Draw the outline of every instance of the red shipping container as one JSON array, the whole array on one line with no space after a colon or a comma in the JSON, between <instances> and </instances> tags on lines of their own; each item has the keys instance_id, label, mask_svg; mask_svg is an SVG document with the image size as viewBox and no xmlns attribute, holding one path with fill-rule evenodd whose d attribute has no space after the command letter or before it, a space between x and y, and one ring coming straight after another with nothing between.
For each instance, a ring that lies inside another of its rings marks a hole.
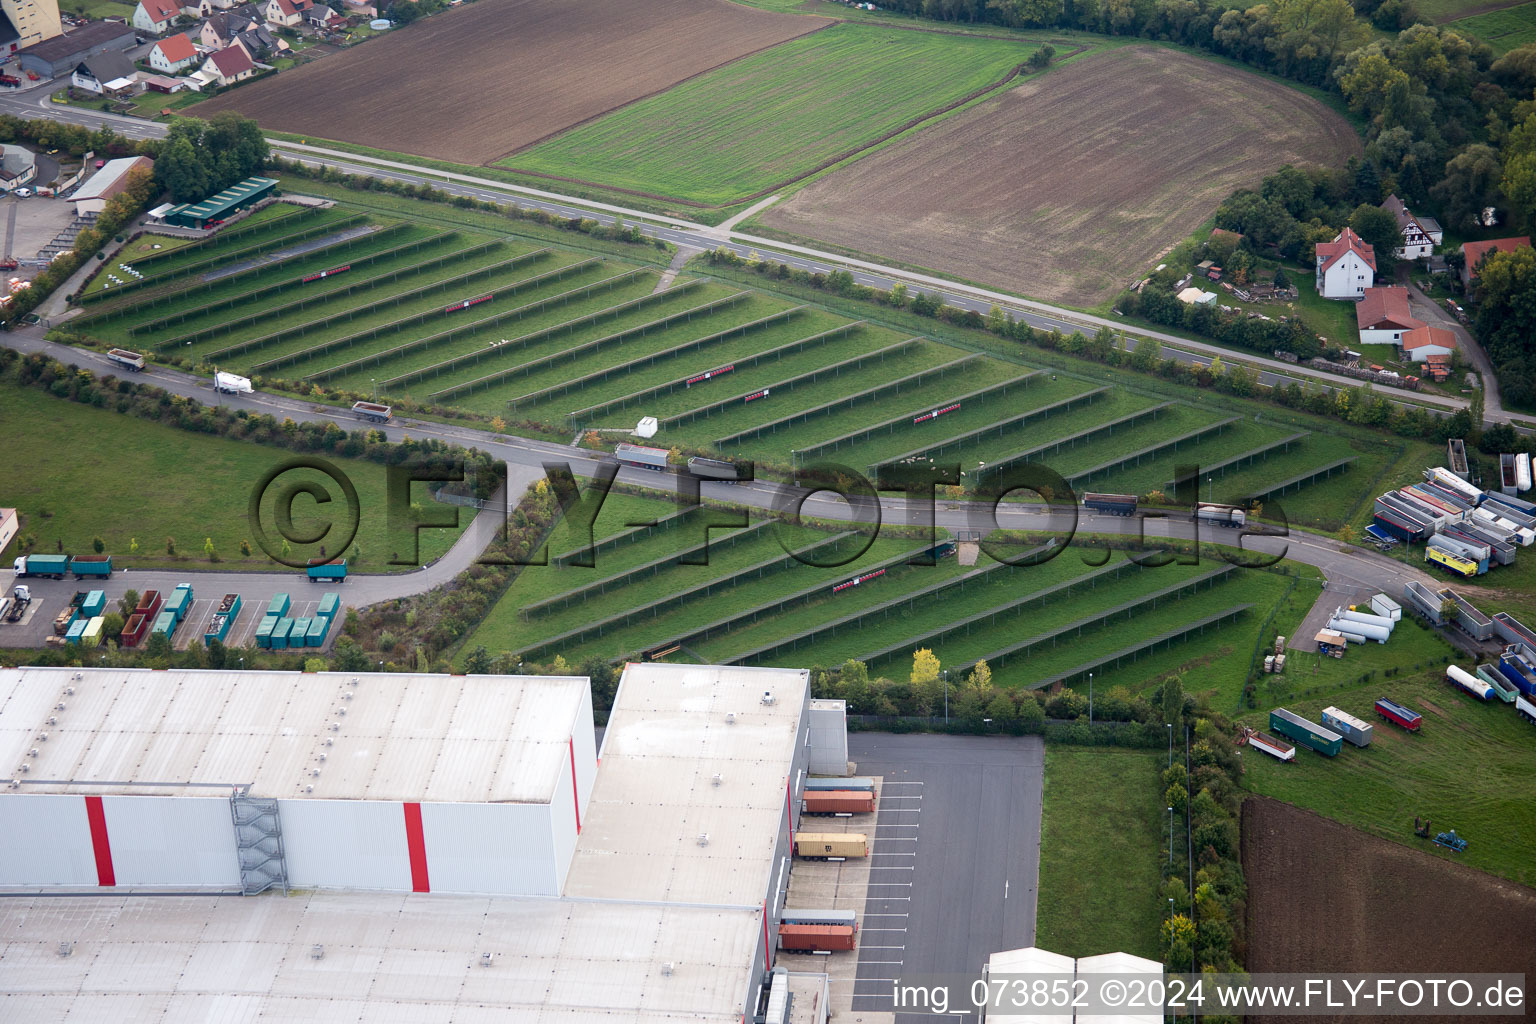
<instances>
[{"instance_id":1,"label":"red shipping container","mask_svg":"<svg viewBox=\"0 0 1536 1024\"><path fill-rule=\"evenodd\" d=\"M803 795L805 814L871 813L875 811L876 802L874 793L866 791L828 790L819 791L807 790Z\"/></svg>"},{"instance_id":2,"label":"red shipping container","mask_svg":"<svg viewBox=\"0 0 1536 1024\"><path fill-rule=\"evenodd\" d=\"M163 599L158 591L151 590L144 592L134 610L134 614L141 614L152 620L161 611L163 604Z\"/></svg>"},{"instance_id":3,"label":"red shipping container","mask_svg":"<svg viewBox=\"0 0 1536 1024\"><path fill-rule=\"evenodd\" d=\"M120 646L127 648L135 647L141 642L151 625L154 619L150 616L137 612L130 617L120 636Z\"/></svg>"},{"instance_id":4,"label":"red shipping container","mask_svg":"<svg viewBox=\"0 0 1536 1024\"><path fill-rule=\"evenodd\" d=\"M786 950L831 951L853 950L855 946L855 930L852 926L840 925L779 924L780 947Z\"/></svg>"}]
</instances>

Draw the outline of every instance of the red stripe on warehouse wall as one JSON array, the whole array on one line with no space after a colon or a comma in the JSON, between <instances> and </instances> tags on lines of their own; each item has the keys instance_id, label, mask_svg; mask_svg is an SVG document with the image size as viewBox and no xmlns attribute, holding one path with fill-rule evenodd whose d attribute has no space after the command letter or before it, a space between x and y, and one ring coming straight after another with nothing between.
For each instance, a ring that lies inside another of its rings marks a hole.
<instances>
[{"instance_id":1,"label":"red stripe on warehouse wall","mask_svg":"<svg viewBox=\"0 0 1536 1024\"><path fill-rule=\"evenodd\" d=\"M86 796L85 802L99 885L107 887L115 886L115 875L106 823L102 798L98 796Z\"/></svg>"},{"instance_id":2,"label":"red stripe on warehouse wall","mask_svg":"<svg viewBox=\"0 0 1536 1024\"><path fill-rule=\"evenodd\" d=\"M403 805L412 884L412 891L420 893L430 892L428 870L420 803L408 802Z\"/></svg>"},{"instance_id":3,"label":"red stripe on warehouse wall","mask_svg":"<svg viewBox=\"0 0 1536 1024\"><path fill-rule=\"evenodd\" d=\"M575 811L576 832L579 836L581 829L581 824L579 802L579 788L576 775L576 765L574 757L574 737L568 739L568 746L570 753L573 789L573 800Z\"/></svg>"}]
</instances>

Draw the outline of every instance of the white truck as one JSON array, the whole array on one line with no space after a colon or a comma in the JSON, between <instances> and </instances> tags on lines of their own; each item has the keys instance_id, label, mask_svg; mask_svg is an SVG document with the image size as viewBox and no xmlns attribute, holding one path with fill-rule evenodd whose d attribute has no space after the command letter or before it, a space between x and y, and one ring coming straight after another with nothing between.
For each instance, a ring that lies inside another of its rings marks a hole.
<instances>
[{"instance_id":1,"label":"white truck","mask_svg":"<svg viewBox=\"0 0 1536 1024\"><path fill-rule=\"evenodd\" d=\"M247 378L233 374L220 371L215 373L215 388L218 392L230 394L248 394L253 392L252 382Z\"/></svg>"}]
</instances>

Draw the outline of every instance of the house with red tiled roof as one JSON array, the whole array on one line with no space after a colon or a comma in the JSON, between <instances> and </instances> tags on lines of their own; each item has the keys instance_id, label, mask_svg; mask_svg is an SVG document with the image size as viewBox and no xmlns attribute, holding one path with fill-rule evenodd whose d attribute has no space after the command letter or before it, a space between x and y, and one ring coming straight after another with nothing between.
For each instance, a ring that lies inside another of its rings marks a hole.
<instances>
[{"instance_id":1,"label":"house with red tiled roof","mask_svg":"<svg viewBox=\"0 0 1536 1024\"><path fill-rule=\"evenodd\" d=\"M1365 344L1400 344L1405 333L1424 326L1424 323L1411 315L1408 289L1398 286L1367 288L1356 309L1360 341Z\"/></svg>"},{"instance_id":2,"label":"house with red tiled roof","mask_svg":"<svg viewBox=\"0 0 1536 1024\"><path fill-rule=\"evenodd\" d=\"M1431 356L1447 358L1458 349L1456 336L1450 329L1426 325L1407 332L1403 336L1400 343L1400 348L1403 358L1419 363L1423 363L1429 360Z\"/></svg>"},{"instance_id":3,"label":"house with red tiled roof","mask_svg":"<svg viewBox=\"0 0 1536 1024\"><path fill-rule=\"evenodd\" d=\"M173 74L196 62L198 57L197 50L186 34L174 33L154 44L148 56L148 62L155 70L168 74Z\"/></svg>"},{"instance_id":4,"label":"house with red tiled roof","mask_svg":"<svg viewBox=\"0 0 1536 1024\"><path fill-rule=\"evenodd\" d=\"M1494 252L1510 252L1516 249L1530 247L1530 240L1527 235L1514 237L1464 243L1462 247L1464 262L1461 271L1461 277L1465 292L1469 298L1474 297L1475 288L1474 284L1479 264Z\"/></svg>"},{"instance_id":5,"label":"house with red tiled roof","mask_svg":"<svg viewBox=\"0 0 1536 1024\"><path fill-rule=\"evenodd\" d=\"M156 35L163 35L171 29L176 19L182 16L180 4L171 0L139 0L132 17L131 22L136 29Z\"/></svg>"},{"instance_id":6,"label":"house with red tiled roof","mask_svg":"<svg viewBox=\"0 0 1536 1024\"><path fill-rule=\"evenodd\" d=\"M304 12L313 6L311 0L268 0L261 7L263 16L268 24L292 28L302 24Z\"/></svg>"},{"instance_id":7,"label":"house with red tiled roof","mask_svg":"<svg viewBox=\"0 0 1536 1024\"><path fill-rule=\"evenodd\" d=\"M1362 298L1366 290L1374 285L1376 265L1373 247L1365 242L1351 229L1346 226L1332 242L1318 243L1315 248L1316 258L1316 290L1324 298L1356 300Z\"/></svg>"},{"instance_id":8,"label":"house with red tiled roof","mask_svg":"<svg viewBox=\"0 0 1536 1024\"><path fill-rule=\"evenodd\" d=\"M236 44L211 53L201 69L202 74L213 79L221 86L227 86L251 77L255 70L255 65L246 51Z\"/></svg>"}]
</instances>

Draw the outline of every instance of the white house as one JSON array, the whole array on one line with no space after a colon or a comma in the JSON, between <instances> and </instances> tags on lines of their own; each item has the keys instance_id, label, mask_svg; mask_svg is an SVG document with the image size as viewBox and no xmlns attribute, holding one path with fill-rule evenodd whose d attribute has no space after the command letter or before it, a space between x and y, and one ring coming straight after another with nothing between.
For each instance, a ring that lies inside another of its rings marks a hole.
<instances>
[{"instance_id":1,"label":"white house","mask_svg":"<svg viewBox=\"0 0 1536 1024\"><path fill-rule=\"evenodd\" d=\"M186 16L193 19L207 18L215 12L215 7L211 0L182 0L181 12Z\"/></svg>"},{"instance_id":2,"label":"white house","mask_svg":"<svg viewBox=\"0 0 1536 1024\"><path fill-rule=\"evenodd\" d=\"M1426 326L1411 315L1408 290L1399 286L1367 288L1356 309L1360 341L1364 344L1400 344L1405 333Z\"/></svg>"},{"instance_id":3,"label":"white house","mask_svg":"<svg viewBox=\"0 0 1536 1024\"><path fill-rule=\"evenodd\" d=\"M1449 356L1457 350L1456 336L1450 329L1440 327L1422 326L1404 334L1400 343L1400 348L1404 357L1416 363L1426 362L1431 356Z\"/></svg>"},{"instance_id":4,"label":"white house","mask_svg":"<svg viewBox=\"0 0 1536 1024\"><path fill-rule=\"evenodd\" d=\"M200 70L206 74L214 76L214 80L221 86L227 86L251 77L254 73L254 64L246 51L236 44L211 54Z\"/></svg>"},{"instance_id":5,"label":"white house","mask_svg":"<svg viewBox=\"0 0 1536 1024\"><path fill-rule=\"evenodd\" d=\"M1414 216L1397 196L1391 195L1381 204L1381 208L1392 213L1404 237L1404 246L1395 251L1399 259L1412 260L1427 258L1432 254L1434 247L1443 241L1443 233L1438 222L1432 218Z\"/></svg>"},{"instance_id":6,"label":"white house","mask_svg":"<svg viewBox=\"0 0 1536 1024\"><path fill-rule=\"evenodd\" d=\"M269 0L261 7L266 23L283 27L297 27L303 22L303 13L312 6L311 0Z\"/></svg>"},{"instance_id":7,"label":"white house","mask_svg":"<svg viewBox=\"0 0 1536 1024\"><path fill-rule=\"evenodd\" d=\"M1323 298L1355 300L1363 297L1366 289L1373 287L1376 269L1373 247L1361 240L1350 228L1345 227L1333 241L1316 245L1316 289Z\"/></svg>"},{"instance_id":8,"label":"white house","mask_svg":"<svg viewBox=\"0 0 1536 1024\"><path fill-rule=\"evenodd\" d=\"M137 73L132 61L121 51L105 51L88 57L77 66L71 76L71 83L74 87L101 95L130 92L137 82Z\"/></svg>"},{"instance_id":9,"label":"white house","mask_svg":"<svg viewBox=\"0 0 1536 1024\"><path fill-rule=\"evenodd\" d=\"M178 17L182 16L180 5L172 0L139 0L132 17L131 22L136 29L156 35L162 35L169 31Z\"/></svg>"},{"instance_id":10,"label":"white house","mask_svg":"<svg viewBox=\"0 0 1536 1024\"><path fill-rule=\"evenodd\" d=\"M198 57L197 51L190 39L184 34L174 33L154 44L149 53L148 62L155 70L169 74L174 74L195 63Z\"/></svg>"}]
</instances>

